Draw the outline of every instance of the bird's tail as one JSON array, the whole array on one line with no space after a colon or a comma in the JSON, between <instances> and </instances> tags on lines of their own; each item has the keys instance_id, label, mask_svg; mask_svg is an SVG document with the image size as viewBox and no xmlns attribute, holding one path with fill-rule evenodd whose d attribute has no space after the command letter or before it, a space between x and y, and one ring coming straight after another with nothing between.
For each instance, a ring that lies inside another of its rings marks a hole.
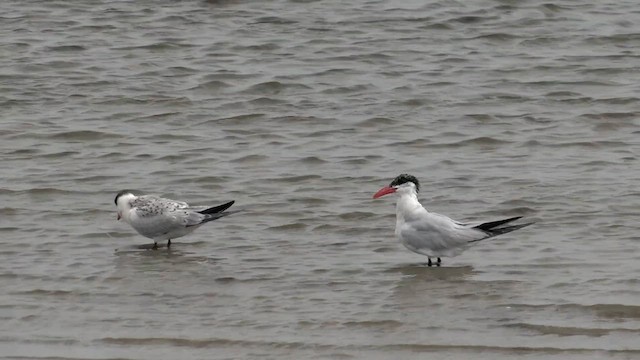
<instances>
[{"instance_id":1,"label":"bird's tail","mask_svg":"<svg viewBox=\"0 0 640 360\"><path fill-rule=\"evenodd\" d=\"M494 228L499 226L519 219L523 217L521 216L516 216L518 217L513 217L501 220L483 223L475 226L473 227L484 231L489 231Z\"/></svg>"},{"instance_id":2,"label":"bird's tail","mask_svg":"<svg viewBox=\"0 0 640 360\"><path fill-rule=\"evenodd\" d=\"M220 218L237 213L243 211L242 209L238 210L237 210L222 212L211 214L205 214L205 218L203 220L200 224L219 219Z\"/></svg>"},{"instance_id":3,"label":"bird's tail","mask_svg":"<svg viewBox=\"0 0 640 360\"><path fill-rule=\"evenodd\" d=\"M534 223L533 222L529 223L521 224L509 226L499 228L495 228L487 232L489 233L491 237L500 235L514 231L523 228L532 224Z\"/></svg>"},{"instance_id":4,"label":"bird's tail","mask_svg":"<svg viewBox=\"0 0 640 360\"><path fill-rule=\"evenodd\" d=\"M534 224L534 222L522 224L496 228L495 227L488 230L480 229L483 230L487 235L487 237L481 239L469 241L471 242L475 242L487 239L493 237L511 232L525 227Z\"/></svg>"},{"instance_id":5,"label":"bird's tail","mask_svg":"<svg viewBox=\"0 0 640 360\"><path fill-rule=\"evenodd\" d=\"M201 222L193 226L198 226L207 222L215 220L241 211L243 210L225 211L229 208L234 204L234 200L223 204L197 212L205 216L204 217Z\"/></svg>"},{"instance_id":6,"label":"bird's tail","mask_svg":"<svg viewBox=\"0 0 640 360\"><path fill-rule=\"evenodd\" d=\"M220 213L231 207L234 203L236 201L231 201L224 204L213 207L200 211L199 212L199 213L207 215L208 214L215 214Z\"/></svg>"}]
</instances>

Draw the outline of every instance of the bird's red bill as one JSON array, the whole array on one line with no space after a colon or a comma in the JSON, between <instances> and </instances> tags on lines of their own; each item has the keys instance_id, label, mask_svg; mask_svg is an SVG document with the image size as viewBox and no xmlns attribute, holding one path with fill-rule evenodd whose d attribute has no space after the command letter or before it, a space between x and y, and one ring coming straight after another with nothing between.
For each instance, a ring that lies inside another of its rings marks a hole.
<instances>
[{"instance_id":1,"label":"bird's red bill","mask_svg":"<svg viewBox=\"0 0 640 360\"><path fill-rule=\"evenodd\" d=\"M396 189L392 187L386 186L382 188L372 196L374 197L372 198L376 199L385 195L390 194L396 192Z\"/></svg>"}]
</instances>

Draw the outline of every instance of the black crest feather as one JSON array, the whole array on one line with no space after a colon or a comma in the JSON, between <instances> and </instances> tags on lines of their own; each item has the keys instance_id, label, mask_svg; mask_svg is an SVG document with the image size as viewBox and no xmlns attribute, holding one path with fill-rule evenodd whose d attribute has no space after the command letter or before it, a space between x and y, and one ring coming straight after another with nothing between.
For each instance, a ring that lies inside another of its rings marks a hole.
<instances>
[{"instance_id":1,"label":"black crest feather","mask_svg":"<svg viewBox=\"0 0 640 360\"><path fill-rule=\"evenodd\" d=\"M410 182L414 183L416 187L416 191L419 192L420 186L418 179L415 176L407 174L402 174L398 176L390 183L390 186L394 186L403 184L409 182Z\"/></svg>"}]
</instances>

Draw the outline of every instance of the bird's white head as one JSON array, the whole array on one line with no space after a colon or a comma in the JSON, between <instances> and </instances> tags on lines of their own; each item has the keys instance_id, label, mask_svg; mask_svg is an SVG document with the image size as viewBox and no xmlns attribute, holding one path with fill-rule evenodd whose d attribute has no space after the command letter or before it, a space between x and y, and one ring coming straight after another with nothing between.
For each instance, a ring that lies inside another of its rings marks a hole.
<instances>
[{"instance_id":1,"label":"bird's white head","mask_svg":"<svg viewBox=\"0 0 640 360\"><path fill-rule=\"evenodd\" d=\"M127 190L121 190L116 196L114 202L117 208L117 220L119 220L130 210L132 206L131 203L136 197L131 191Z\"/></svg>"},{"instance_id":2,"label":"bird's white head","mask_svg":"<svg viewBox=\"0 0 640 360\"><path fill-rule=\"evenodd\" d=\"M407 194L416 194L419 190L420 184L416 177L408 174L401 174L394 179L389 185L382 188L374 194L373 198L375 199L383 196L388 194L395 193L400 196Z\"/></svg>"}]
</instances>

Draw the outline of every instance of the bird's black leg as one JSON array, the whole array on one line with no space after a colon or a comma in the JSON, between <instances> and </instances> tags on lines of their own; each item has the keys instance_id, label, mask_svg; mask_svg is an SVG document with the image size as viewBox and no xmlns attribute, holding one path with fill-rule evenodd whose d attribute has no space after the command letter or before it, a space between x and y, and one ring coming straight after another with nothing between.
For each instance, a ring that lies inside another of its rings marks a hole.
<instances>
[{"instance_id":1,"label":"bird's black leg","mask_svg":"<svg viewBox=\"0 0 640 360\"><path fill-rule=\"evenodd\" d=\"M441 259L439 256L437 259L436 265L439 267L441 266Z\"/></svg>"},{"instance_id":2,"label":"bird's black leg","mask_svg":"<svg viewBox=\"0 0 640 360\"><path fill-rule=\"evenodd\" d=\"M428 259L427 266L430 267L433 265L430 257L428 257Z\"/></svg>"},{"instance_id":3,"label":"bird's black leg","mask_svg":"<svg viewBox=\"0 0 640 360\"><path fill-rule=\"evenodd\" d=\"M171 244L171 239L168 239L167 248L170 248Z\"/></svg>"},{"instance_id":4,"label":"bird's black leg","mask_svg":"<svg viewBox=\"0 0 640 360\"><path fill-rule=\"evenodd\" d=\"M154 244L152 248L153 250L157 250L158 248L157 242L154 242Z\"/></svg>"}]
</instances>

